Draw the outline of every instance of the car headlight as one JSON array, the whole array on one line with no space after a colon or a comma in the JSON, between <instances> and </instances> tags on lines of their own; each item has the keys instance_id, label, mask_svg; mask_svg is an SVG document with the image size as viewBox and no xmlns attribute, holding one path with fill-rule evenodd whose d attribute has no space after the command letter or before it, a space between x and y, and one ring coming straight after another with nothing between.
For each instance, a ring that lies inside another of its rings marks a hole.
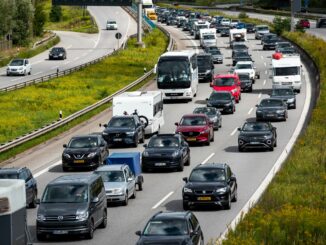
<instances>
[{"instance_id":1,"label":"car headlight","mask_svg":"<svg viewBox=\"0 0 326 245\"><path fill-rule=\"evenodd\" d=\"M97 155L97 152L91 152L93 153L89 153L87 157L90 158L92 158Z\"/></svg>"},{"instance_id":2,"label":"car headlight","mask_svg":"<svg viewBox=\"0 0 326 245\"><path fill-rule=\"evenodd\" d=\"M131 136L132 136L136 133L134 132L126 132L126 135Z\"/></svg>"},{"instance_id":3,"label":"car headlight","mask_svg":"<svg viewBox=\"0 0 326 245\"><path fill-rule=\"evenodd\" d=\"M295 81L295 83L301 83L301 81Z\"/></svg>"},{"instance_id":4,"label":"car headlight","mask_svg":"<svg viewBox=\"0 0 326 245\"><path fill-rule=\"evenodd\" d=\"M45 221L46 219L44 215L40 214L38 214L37 217L37 221Z\"/></svg>"},{"instance_id":5,"label":"car headlight","mask_svg":"<svg viewBox=\"0 0 326 245\"><path fill-rule=\"evenodd\" d=\"M213 122L217 122L218 118L216 115L214 118L213 116L210 120Z\"/></svg>"},{"instance_id":6,"label":"car headlight","mask_svg":"<svg viewBox=\"0 0 326 245\"><path fill-rule=\"evenodd\" d=\"M122 188L115 188L117 189L113 189L112 192L114 194L119 195L123 195L124 191Z\"/></svg>"},{"instance_id":7,"label":"car headlight","mask_svg":"<svg viewBox=\"0 0 326 245\"><path fill-rule=\"evenodd\" d=\"M63 54L59 54L59 56L63 56Z\"/></svg>"},{"instance_id":8,"label":"car headlight","mask_svg":"<svg viewBox=\"0 0 326 245\"><path fill-rule=\"evenodd\" d=\"M172 157L178 157L179 156L179 152L178 151L174 151L172 155Z\"/></svg>"},{"instance_id":9,"label":"car headlight","mask_svg":"<svg viewBox=\"0 0 326 245\"><path fill-rule=\"evenodd\" d=\"M285 110L276 110L276 113L281 113L279 114L284 113L285 113Z\"/></svg>"},{"instance_id":10,"label":"car headlight","mask_svg":"<svg viewBox=\"0 0 326 245\"><path fill-rule=\"evenodd\" d=\"M20 67L19 70L23 70L23 67Z\"/></svg>"},{"instance_id":11,"label":"car headlight","mask_svg":"<svg viewBox=\"0 0 326 245\"><path fill-rule=\"evenodd\" d=\"M207 105L209 107L213 106L212 105L212 104L208 102Z\"/></svg>"},{"instance_id":12,"label":"car headlight","mask_svg":"<svg viewBox=\"0 0 326 245\"><path fill-rule=\"evenodd\" d=\"M208 74L212 71L210 70L206 70L206 72L204 73Z\"/></svg>"},{"instance_id":13,"label":"car headlight","mask_svg":"<svg viewBox=\"0 0 326 245\"><path fill-rule=\"evenodd\" d=\"M257 110L256 113L260 113L259 114L263 112L261 110Z\"/></svg>"},{"instance_id":14,"label":"car headlight","mask_svg":"<svg viewBox=\"0 0 326 245\"><path fill-rule=\"evenodd\" d=\"M149 155L150 154L146 151L144 151L143 154L144 157L148 157Z\"/></svg>"},{"instance_id":15,"label":"car headlight","mask_svg":"<svg viewBox=\"0 0 326 245\"><path fill-rule=\"evenodd\" d=\"M263 136L267 139L269 139L273 137L273 134L270 134Z\"/></svg>"},{"instance_id":16,"label":"car headlight","mask_svg":"<svg viewBox=\"0 0 326 245\"><path fill-rule=\"evenodd\" d=\"M66 158L69 158L70 160L71 156L69 154L65 153L62 155Z\"/></svg>"},{"instance_id":17,"label":"car headlight","mask_svg":"<svg viewBox=\"0 0 326 245\"><path fill-rule=\"evenodd\" d=\"M228 107L232 105L232 103L230 102L228 103L227 103L224 105Z\"/></svg>"},{"instance_id":18,"label":"car headlight","mask_svg":"<svg viewBox=\"0 0 326 245\"><path fill-rule=\"evenodd\" d=\"M236 89L232 89L231 92L234 93L238 90Z\"/></svg>"},{"instance_id":19,"label":"car headlight","mask_svg":"<svg viewBox=\"0 0 326 245\"><path fill-rule=\"evenodd\" d=\"M286 101L289 103L293 103L294 102L294 98L291 98Z\"/></svg>"},{"instance_id":20,"label":"car headlight","mask_svg":"<svg viewBox=\"0 0 326 245\"><path fill-rule=\"evenodd\" d=\"M185 187L183 189L184 194L185 193L192 193L193 192L192 189Z\"/></svg>"},{"instance_id":21,"label":"car headlight","mask_svg":"<svg viewBox=\"0 0 326 245\"><path fill-rule=\"evenodd\" d=\"M89 215L88 211L80 211L82 212L77 211L76 216L76 220L80 221L87 220Z\"/></svg>"},{"instance_id":22,"label":"car headlight","mask_svg":"<svg viewBox=\"0 0 326 245\"><path fill-rule=\"evenodd\" d=\"M223 188L216 189L216 193L222 194L226 192L227 191L227 187L223 187Z\"/></svg>"}]
</instances>

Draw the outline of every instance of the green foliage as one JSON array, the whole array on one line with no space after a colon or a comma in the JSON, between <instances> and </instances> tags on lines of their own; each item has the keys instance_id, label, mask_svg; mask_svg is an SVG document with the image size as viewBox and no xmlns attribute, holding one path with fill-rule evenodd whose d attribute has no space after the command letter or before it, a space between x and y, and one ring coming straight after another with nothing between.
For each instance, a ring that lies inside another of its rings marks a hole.
<instances>
[{"instance_id":1,"label":"green foliage","mask_svg":"<svg viewBox=\"0 0 326 245\"><path fill-rule=\"evenodd\" d=\"M0 20L0 37L4 36L11 32L11 31L13 27L13 19L14 13L16 10L16 6L12 0L1 0L0 3L0 11L1 15Z\"/></svg>"},{"instance_id":2,"label":"green foliage","mask_svg":"<svg viewBox=\"0 0 326 245\"><path fill-rule=\"evenodd\" d=\"M239 13L238 18L241 19L248 18L249 16L245 13L247 12L243 12L243 11Z\"/></svg>"},{"instance_id":3,"label":"green foliage","mask_svg":"<svg viewBox=\"0 0 326 245\"><path fill-rule=\"evenodd\" d=\"M291 27L291 22L290 18L287 18L275 17L273 21L274 30L277 35L282 35L282 33L286 31L290 31Z\"/></svg>"},{"instance_id":4,"label":"green foliage","mask_svg":"<svg viewBox=\"0 0 326 245\"><path fill-rule=\"evenodd\" d=\"M34 14L33 27L33 31L35 36L40 36L43 34L45 22L46 22L46 15L44 10L44 6L43 2L37 2L35 7Z\"/></svg>"},{"instance_id":5,"label":"green foliage","mask_svg":"<svg viewBox=\"0 0 326 245\"><path fill-rule=\"evenodd\" d=\"M14 44L22 45L26 45L31 34L30 30L31 28L30 24L32 20L33 16L33 12L32 5L30 0L16 0L16 10L14 14L14 22L12 39Z\"/></svg>"},{"instance_id":6,"label":"green foliage","mask_svg":"<svg viewBox=\"0 0 326 245\"><path fill-rule=\"evenodd\" d=\"M61 6L57 5L52 5L51 10L49 16L50 21L53 22L59 22L62 18L62 11Z\"/></svg>"}]
</instances>

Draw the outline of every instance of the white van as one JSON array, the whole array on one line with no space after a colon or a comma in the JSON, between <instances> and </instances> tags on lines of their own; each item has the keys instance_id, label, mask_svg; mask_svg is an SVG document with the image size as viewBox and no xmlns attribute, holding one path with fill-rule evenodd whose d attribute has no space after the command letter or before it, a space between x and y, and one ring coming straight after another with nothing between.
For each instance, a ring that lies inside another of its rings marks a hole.
<instances>
[{"instance_id":1,"label":"white van","mask_svg":"<svg viewBox=\"0 0 326 245\"><path fill-rule=\"evenodd\" d=\"M136 111L139 116L145 116L148 120L148 125L145 129L145 134L152 134L160 131L160 128L164 125L163 102L163 95L161 91L145 91L143 92L137 91L133 92L126 92L116 96L113 99L113 116L120 116L126 114L132 114Z\"/></svg>"},{"instance_id":2,"label":"white van","mask_svg":"<svg viewBox=\"0 0 326 245\"><path fill-rule=\"evenodd\" d=\"M217 44L216 29L214 28L210 28L206 29L200 29L200 45L203 47L216 46Z\"/></svg>"}]
</instances>

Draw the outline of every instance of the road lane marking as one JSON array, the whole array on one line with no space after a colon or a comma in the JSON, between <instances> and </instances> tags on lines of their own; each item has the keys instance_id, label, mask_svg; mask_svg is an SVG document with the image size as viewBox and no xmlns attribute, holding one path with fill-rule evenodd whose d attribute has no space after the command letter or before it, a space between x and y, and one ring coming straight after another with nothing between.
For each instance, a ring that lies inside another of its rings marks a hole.
<instances>
[{"instance_id":1,"label":"road lane marking","mask_svg":"<svg viewBox=\"0 0 326 245\"><path fill-rule=\"evenodd\" d=\"M70 61L68 61L63 64L66 65L72 62Z\"/></svg>"},{"instance_id":2,"label":"road lane marking","mask_svg":"<svg viewBox=\"0 0 326 245\"><path fill-rule=\"evenodd\" d=\"M34 178L38 178L39 177L50 170L52 168L61 164L63 162L60 160L56 162L42 170L34 174Z\"/></svg>"},{"instance_id":3,"label":"road lane marking","mask_svg":"<svg viewBox=\"0 0 326 245\"><path fill-rule=\"evenodd\" d=\"M264 64L265 68L267 65L265 61Z\"/></svg>"},{"instance_id":4,"label":"road lane marking","mask_svg":"<svg viewBox=\"0 0 326 245\"><path fill-rule=\"evenodd\" d=\"M261 54L261 59L265 59L264 58Z\"/></svg>"},{"instance_id":5,"label":"road lane marking","mask_svg":"<svg viewBox=\"0 0 326 245\"><path fill-rule=\"evenodd\" d=\"M50 68L52 70L53 69L57 69L58 67L59 66L55 66Z\"/></svg>"},{"instance_id":6,"label":"road lane marking","mask_svg":"<svg viewBox=\"0 0 326 245\"><path fill-rule=\"evenodd\" d=\"M42 73L44 72L39 71L41 72L38 72L32 75L37 75Z\"/></svg>"},{"instance_id":7,"label":"road lane marking","mask_svg":"<svg viewBox=\"0 0 326 245\"><path fill-rule=\"evenodd\" d=\"M213 157L215 154L216 153L212 153L200 164L202 165L207 163L209 159Z\"/></svg>"},{"instance_id":8,"label":"road lane marking","mask_svg":"<svg viewBox=\"0 0 326 245\"><path fill-rule=\"evenodd\" d=\"M269 71L265 70L265 73L267 76L267 72Z\"/></svg>"},{"instance_id":9,"label":"road lane marking","mask_svg":"<svg viewBox=\"0 0 326 245\"><path fill-rule=\"evenodd\" d=\"M248 111L248 115L250 115L254 108L253 107Z\"/></svg>"},{"instance_id":10,"label":"road lane marking","mask_svg":"<svg viewBox=\"0 0 326 245\"><path fill-rule=\"evenodd\" d=\"M266 83L266 80L264 80L263 85L267 84Z\"/></svg>"},{"instance_id":11,"label":"road lane marking","mask_svg":"<svg viewBox=\"0 0 326 245\"><path fill-rule=\"evenodd\" d=\"M160 200L157 204L152 207L152 209L156 209L158 207L171 196L174 192L175 191L172 191L170 192Z\"/></svg>"},{"instance_id":12,"label":"road lane marking","mask_svg":"<svg viewBox=\"0 0 326 245\"><path fill-rule=\"evenodd\" d=\"M258 96L258 98L261 98L262 94L261 92Z\"/></svg>"},{"instance_id":13,"label":"road lane marking","mask_svg":"<svg viewBox=\"0 0 326 245\"><path fill-rule=\"evenodd\" d=\"M230 135L232 136L237 132L238 128L235 128Z\"/></svg>"}]
</instances>

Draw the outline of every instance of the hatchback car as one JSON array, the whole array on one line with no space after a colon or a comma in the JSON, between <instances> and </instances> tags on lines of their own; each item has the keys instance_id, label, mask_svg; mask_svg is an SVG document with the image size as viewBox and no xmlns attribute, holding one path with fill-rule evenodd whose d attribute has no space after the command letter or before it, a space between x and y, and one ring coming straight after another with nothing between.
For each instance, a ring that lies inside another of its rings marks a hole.
<instances>
[{"instance_id":1,"label":"hatchback car","mask_svg":"<svg viewBox=\"0 0 326 245\"><path fill-rule=\"evenodd\" d=\"M159 134L151 137L149 143L144 145L145 149L142 154L142 170L145 172L155 169L175 169L179 171L183 171L184 166L190 166L190 149L188 144L184 138L181 134Z\"/></svg>"},{"instance_id":2,"label":"hatchback car","mask_svg":"<svg viewBox=\"0 0 326 245\"><path fill-rule=\"evenodd\" d=\"M296 109L296 94L293 89L292 87L274 87L270 96L271 98L275 98L282 99L287 105L288 109L293 108L291 109Z\"/></svg>"},{"instance_id":3,"label":"hatchback car","mask_svg":"<svg viewBox=\"0 0 326 245\"><path fill-rule=\"evenodd\" d=\"M230 91L213 91L210 96L210 97L206 99L207 101L207 106L210 107L214 107L216 108L223 113L229 113L233 114L234 113L236 109L235 104L235 100Z\"/></svg>"},{"instance_id":4,"label":"hatchback car","mask_svg":"<svg viewBox=\"0 0 326 245\"><path fill-rule=\"evenodd\" d=\"M24 167L20 168L1 168L0 171L0 179L20 179L25 181L26 199L26 203L27 207L31 208L35 208L36 206L36 201L38 192L37 183L36 179L33 176L31 172L28 168Z\"/></svg>"},{"instance_id":5,"label":"hatchback car","mask_svg":"<svg viewBox=\"0 0 326 245\"><path fill-rule=\"evenodd\" d=\"M297 22L296 26L300 28L310 28L310 21L307 19L301 19Z\"/></svg>"},{"instance_id":6,"label":"hatchback car","mask_svg":"<svg viewBox=\"0 0 326 245\"><path fill-rule=\"evenodd\" d=\"M62 154L62 167L63 171L67 171L70 169L76 169L95 168L102 164L105 160L109 153L108 145L102 137L101 135L93 135L75 136L70 140L68 144L64 144L63 147L65 148Z\"/></svg>"},{"instance_id":7,"label":"hatchback car","mask_svg":"<svg viewBox=\"0 0 326 245\"><path fill-rule=\"evenodd\" d=\"M214 78L213 82L211 83L211 87L216 91L229 91L235 99L236 103L240 103L239 102L241 99L241 85L240 80L237 74L228 74L224 75L216 75Z\"/></svg>"},{"instance_id":8,"label":"hatchback car","mask_svg":"<svg viewBox=\"0 0 326 245\"><path fill-rule=\"evenodd\" d=\"M200 205L216 205L224 207L226 209L231 209L231 201L237 201L237 182L236 178L231 169L226 163L207 163L197 165L192 171L189 178L182 178L186 183L184 187L182 192L183 198L183 208L187 211L191 206Z\"/></svg>"},{"instance_id":9,"label":"hatchback car","mask_svg":"<svg viewBox=\"0 0 326 245\"><path fill-rule=\"evenodd\" d=\"M16 75L31 75L32 67L29 60L27 59L13 59L8 65L6 72L7 76Z\"/></svg>"},{"instance_id":10,"label":"hatchback car","mask_svg":"<svg viewBox=\"0 0 326 245\"><path fill-rule=\"evenodd\" d=\"M217 108L213 107L198 107L194 109L193 114L203 114L207 115L213 124L214 130L217 130L222 127L222 117L221 113Z\"/></svg>"},{"instance_id":11,"label":"hatchback car","mask_svg":"<svg viewBox=\"0 0 326 245\"><path fill-rule=\"evenodd\" d=\"M241 85L241 91L246 92L252 92L253 88L253 83L249 73L237 73L239 77Z\"/></svg>"},{"instance_id":12,"label":"hatchback car","mask_svg":"<svg viewBox=\"0 0 326 245\"><path fill-rule=\"evenodd\" d=\"M151 219L147 223L143 231L137 231L136 234L140 237L136 244L138 245L157 244L164 245L162 244L166 244L199 245L204 245L204 238L202 230L198 221L195 215L191 212L162 212L162 211L151 217Z\"/></svg>"},{"instance_id":13,"label":"hatchback car","mask_svg":"<svg viewBox=\"0 0 326 245\"><path fill-rule=\"evenodd\" d=\"M269 122L247 122L240 128L238 128L239 132L240 132L238 138L238 148L239 152L241 152L248 148L261 148L268 149L272 152L277 145L277 137L276 128L272 126L273 125Z\"/></svg>"},{"instance_id":14,"label":"hatchback car","mask_svg":"<svg viewBox=\"0 0 326 245\"><path fill-rule=\"evenodd\" d=\"M67 58L67 54L65 49L62 47L55 47L51 49L49 53L49 60L55 59L59 59L63 60Z\"/></svg>"},{"instance_id":15,"label":"hatchback car","mask_svg":"<svg viewBox=\"0 0 326 245\"><path fill-rule=\"evenodd\" d=\"M256 113L256 119L257 121L264 120L279 120L286 121L288 116L287 105L282 99L272 98L268 98L262 100L259 105L256 105L257 108Z\"/></svg>"},{"instance_id":16,"label":"hatchback car","mask_svg":"<svg viewBox=\"0 0 326 245\"><path fill-rule=\"evenodd\" d=\"M108 20L106 24L106 30L118 30L118 26L116 21L114 20Z\"/></svg>"},{"instance_id":17,"label":"hatchback car","mask_svg":"<svg viewBox=\"0 0 326 245\"><path fill-rule=\"evenodd\" d=\"M176 122L175 125L177 126L176 131L176 133L180 133L184 136L186 141L192 143L206 143L204 144L209 145L211 144L209 143L214 141L214 133L213 124L207 116L202 114L187 114L189 115L184 115L181 119L179 123Z\"/></svg>"},{"instance_id":18,"label":"hatchback car","mask_svg":"<svg viewBox=\"0 0 326 245\"><path fill-rule=\"evenodd\" d=\"M208 54L209 52L212 56L213 61L214 63L223 64L223 55L219 49L210 49L209 51L208 49Z\"/></svg>"}]
</instances>

